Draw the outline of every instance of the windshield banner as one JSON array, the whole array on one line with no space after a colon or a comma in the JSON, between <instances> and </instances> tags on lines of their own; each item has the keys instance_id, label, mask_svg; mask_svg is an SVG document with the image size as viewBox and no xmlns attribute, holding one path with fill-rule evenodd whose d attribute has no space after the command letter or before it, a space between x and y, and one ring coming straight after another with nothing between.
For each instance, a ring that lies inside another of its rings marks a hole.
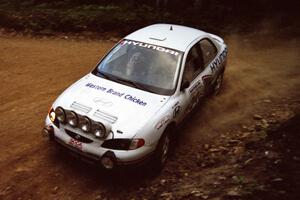
<instances>
[{"instance_id":1,"label":"windshield banner","mask_svg":"<svg viewBox=\"0 0 300 200\"><path fill-rule=\"evenodd\" d=\"M121 41L120 45L125 45L127 44L131 45L138 46L150 49L156 50L162 52L168 53L172 55L178 56L179 54L179 52L163 47L158 46L145 43L133 41L128 40L125 40Z\"/></svg>"}]
</instances>

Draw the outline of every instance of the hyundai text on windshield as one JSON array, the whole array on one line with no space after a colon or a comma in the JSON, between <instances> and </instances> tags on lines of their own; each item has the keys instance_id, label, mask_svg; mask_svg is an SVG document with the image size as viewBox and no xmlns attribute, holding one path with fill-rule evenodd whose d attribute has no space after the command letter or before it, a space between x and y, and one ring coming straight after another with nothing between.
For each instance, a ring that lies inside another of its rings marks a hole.
<instances>
[{"instance_id":1,"label":"hyundai text on windshield","mask_svg":"<svg viewBox=\"0 0 300 200\"><path fill-rule=\"evenodd\" d=\"M93 72L94 74L114 81L123 83L140 89L159 94L165 95L169 95L173 94L176 86L180 65L180 61L182 57L182 52L150 44L127 40L123 40L102 60Z\"/></svg>"}]
</instances>

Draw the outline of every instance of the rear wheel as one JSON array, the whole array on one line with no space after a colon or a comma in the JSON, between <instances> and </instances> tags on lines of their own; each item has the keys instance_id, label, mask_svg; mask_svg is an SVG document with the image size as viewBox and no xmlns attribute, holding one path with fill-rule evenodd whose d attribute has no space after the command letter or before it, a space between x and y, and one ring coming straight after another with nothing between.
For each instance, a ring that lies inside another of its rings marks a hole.
<instances>
[{"instance_id":1,"label":"rear wheel","mask_svg":"<svg viewBox=\"0 0 300 200\"><path fill-rule=\"evenodd\" d=\"M223 85L223 74L225 73L220 73L222 74L219 74L213 86L212 94L214 95L218 95L220 93L222 85Z\"/></svg>"}]
</instances>

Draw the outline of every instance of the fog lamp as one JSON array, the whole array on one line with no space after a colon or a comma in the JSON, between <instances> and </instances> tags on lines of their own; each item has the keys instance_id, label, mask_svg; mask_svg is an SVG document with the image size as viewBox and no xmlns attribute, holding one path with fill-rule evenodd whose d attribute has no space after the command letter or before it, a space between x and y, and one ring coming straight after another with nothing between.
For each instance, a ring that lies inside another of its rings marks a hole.
<instances>
[{"instance_id":1,"label":"fog lamp","mask_svg":"<svg viewBox=\"0 0 300 200\"><path fill-rule=\"evenodd\" d=\"M85 132L90 132L91 130L91 121L88 117L84 117L80 119L79 126L80 129Z\"/></svg>"},{"instance_id":2,"label":"fog lamp","mask_svg":"<svg viewBox=\"0 0 300 200\"><path fill-rule=\"evenodd\" d=\"M96 122L98 123L93 124L93 128L92 132L95 136L97 138L104 138L106 135L106 130L105 126L101 123L100 123Z\"/></svg>"},{"instance_id":3,"label":"fog lamp","mask_svg":"<svg viewBox=\"0 0 300 200\"><path fill-rule=\"evenodd\" d=\"M66 116L65 111L62 107L58 107L55 109L55 113L56 117L60 123L65 123L66 121Z\"/></svg>"},{"instance_id":4,"label":"fog lamp","mask_svg":"<svg viewBox=\"0 0 300 200\"><path fill-rule=\"evenodd\" d=\"M106 169L112 169L114 166L114 161L109 157L106 156L102 158L101 161L102 166Z\"/></svg>"},{"instance_id":5,"label":"fog lamp","mask_svg":"<svg viewBox=\"0 0 300 200\"><path fill-rule=\"evenodd\" d=\"M78 123L78 118L76 113L72 111L70 112L68 112L67 115L67 121L69 125L73 127L77 127Z\"/></svg>"}]
</instances>

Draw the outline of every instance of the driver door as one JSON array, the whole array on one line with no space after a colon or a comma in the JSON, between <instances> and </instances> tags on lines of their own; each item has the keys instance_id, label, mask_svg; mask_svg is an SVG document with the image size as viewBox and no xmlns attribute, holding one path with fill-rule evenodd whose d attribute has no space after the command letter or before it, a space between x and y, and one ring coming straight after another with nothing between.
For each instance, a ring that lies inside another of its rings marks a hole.
<instances>
[{"instance_id":1,"label":"driver door","mask_svg":"<svg viewBox=\"0 0 300 200\"><path fill-rule=\"evenodd\" d=\"M189 51L186 60L184 68L184 70L182 82L183 83L188 81L190 86L182 91L181 90L183 96L184 102L185 102L183 106L185 116L191 112L196 106L199 102L200 98L204 96L205 90L204 90L202 78L205 65L201 48L200 44L198 41Z\"/></svg>"}]
</instances>

